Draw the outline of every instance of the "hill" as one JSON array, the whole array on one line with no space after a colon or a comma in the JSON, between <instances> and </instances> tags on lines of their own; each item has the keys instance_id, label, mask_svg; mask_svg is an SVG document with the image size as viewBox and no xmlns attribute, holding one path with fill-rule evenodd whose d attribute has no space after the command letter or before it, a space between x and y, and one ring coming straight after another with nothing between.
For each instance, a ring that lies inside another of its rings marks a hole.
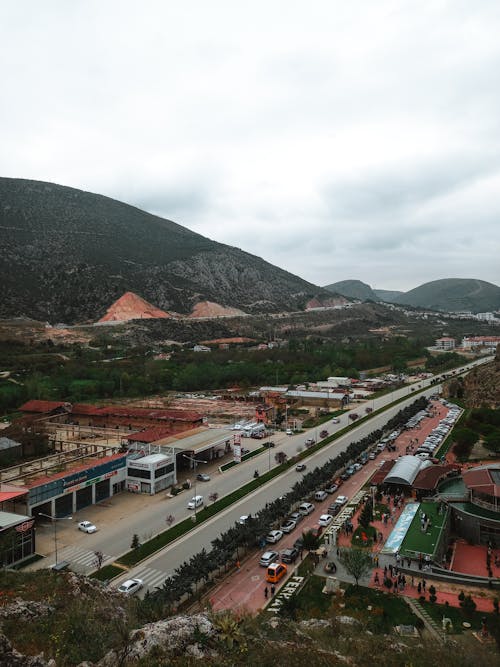
<instances>
[{"instance_id":1,"label":"hill","mask_svg":"<svg viewBox=\"0 0 500 667\"><path fill-rule=\"evenodd\" d=\"M110 198L50 183L0 177L0 248L3 260L0 269L1 290L0 317L26 316L40 320L71 323L99 319L114 302L127 292L133 292L161 310L188 314L199 301L207 301L251 313L302 310L311 299L318 298L322 301L331 297L330 293L257 257L236 248L215 242L180 225Z\"/></svg>"},{"instance_id":2,"label":"hill","mask_svg":"<svg viewBox=\"0 0 500 667\"><path fill-rule=\"evenodd\" d=\"M400 295L391 300L395 303L410 305L416 307L447 311L456 311L465 310L475 313L492 311L500 309L500 287L485 281L474 279L445 279L428 282Z\"/></svg>"},{"instance_id":3,"label":"hill","mask_svg":"<svg viewBox=\"0 0 500 667\"><path fill-rule=\"evenodd\" d=\"M373 301L379 301L379 298L369 285L359 280L344 280L326 286L323 288L333 293L337 293L349 298L358 299L362 301L372 300Z\"/></svg>"},{"instance_id":4,"label":"hill","mask_svg":"<svg viewBox=\"0 0 500 667\"><path fill-rule=\"evenodd\" d=\"M391 303L395 301L400 295L404 294L404 292L395 290L375 289L374 287L373 291L378 298L380 300Z\"/></svg>"}]
</instances>

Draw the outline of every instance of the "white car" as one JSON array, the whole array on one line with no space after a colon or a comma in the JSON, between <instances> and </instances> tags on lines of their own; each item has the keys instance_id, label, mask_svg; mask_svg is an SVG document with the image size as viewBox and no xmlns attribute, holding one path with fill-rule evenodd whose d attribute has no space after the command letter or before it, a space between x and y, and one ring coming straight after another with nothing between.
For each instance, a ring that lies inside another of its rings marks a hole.
<instances>
[{"instance_id":1,"label":"white car","mask_svg":"<svg viewBox=\"0 0 500 667\"><path fill-rule=\"evenodd\" d=\"M271 543L273 544L278 542L283 536L283 531L279 530L271 530L266 536L266 542Z\"/></svg>"},{"instance_id":2,"label":"white car","mask_svg":"<svg viewBox=\"0 0 500 667\"><path fill-rule=\"evenodd\" d=\"M264 567L266 567L270 565L270 564L279 560L279 555L277 552L273 551L267 551L262 554L262 555L260 559L259 564Z\"/></svg>"},{"instance_id":3,"label":"white car","mask_svg":"<svg viewBox=\"0 0 500 667\"><path fill-rule=\"evenodd\" d=\"M319 518L318 522L319 526L326 527L330 524L333 519L334 518L330 515L328 514L324 514L319 517Z\"/></svg>"},{"instance_id":4,"label":"white car","mask_svg":"<svg viewBox=\"0 0 500 667\"><path fill-rule=\"evenodd\" d=\"M291 519L289 519L283 523L280 527L280 530L284 533L288 533L292 532L295 528L297 524L295 520Z\"/></svg>"},{"instance_id":5,"label":"white car","mask_svg":"<svg viewBox=\"0 0 500 667\"><path fill-rule=\"evenodd\" d=\"M143 587L143 580L141 579L136 578L127 580L122 584L118 587L118 591L127 595L132 595L138 591Z\"/></svg>"},{"instance_id":6,"label":"white car","mask_svg":"<svg viewBox=\"0 0 500 667\"><path fill-rule=\"evenodd\" d=\"M335 502L336 504L343 505L347 503L348 499L348 497L343 495L340 495L336 498Z\"/></svg>"},{"instance_id":7,"label":"white car","mask_svg":"<svg viewBox=\"0 0 500 667\"><path fill-rule=\"evenodd\" d=\"M337 424L340 423L340 419L338 418L334 418L331 420L333 424Z\"/></svg>"},{"instance_id":8,"label":"white car","mask_svg":"<svg viewBox=\"0 0 500 667\"><path fill-rule=\"evenodd\" d=\"M239 517L238 522L241 525L245 525L248 521L250 517L248 516L250 515L243 515Z\"/></svg>"},{"instance_id":9,"label":"white car","mask_svg":"<svg viewBox=\"0 0 500 667\"><path fill-rule=\"evenodd\" d=\"M96 532L97 529L96 526L89 521L82 521L78 523L78 529L82 531L90 534Z\"/></svg>"},{"instance_id":10,"label":"white car","mask_svg":"<svg viewBox=\"0 0 500 667\"><path fill-rule=\"evenodd\" d=\"M200 495L196 495L188 502L187 507L189 509L195 509L202 506L204 501L204 497Z\"/></svg>"}]
</instances>

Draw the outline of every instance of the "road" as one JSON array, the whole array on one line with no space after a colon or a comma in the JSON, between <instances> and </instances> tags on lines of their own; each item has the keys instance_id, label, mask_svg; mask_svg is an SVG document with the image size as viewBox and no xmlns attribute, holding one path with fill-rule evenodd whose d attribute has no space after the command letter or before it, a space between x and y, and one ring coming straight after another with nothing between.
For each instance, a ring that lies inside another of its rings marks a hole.
<instances>
[{"instance_id":1,"label":"road","mask_svg":"<svg viewBox=\"0 0 500 667\"><path fill-rule=\"evenodd\" d=\"M166 516L171 513L178 522L193 513L186 509L187 500L195 493L194 489L167 500L164 494L155 497L121 494L110 500L109 507L95 506L82 510L74 520L89 519L101 529L93 535L79 534L73 524L64 521L58 522L58 560L68 560L75 571L87 573L95 569L94 551L101 551L104 555L103 565L129 550L133 534L137 534L143 541L164 530ZM253 493L209 520L130 571L128 575L142 577L150 588L154 588L181 563L204 548L210 548L210 542L227 529L243 514L256 513L268 502L287 492L297 480L298 473L291 469L258 489ZM376 429L383 428L389 419L417 397L411 386L405 386L361 405L356 403L340 417L340 424L325 424L330 435L348 426L348 432L306 460L308 468L323 464L355 442ZM251 481L255 469L262 473L275 466L274 455L277 451L283 451L289 456L295 455L308 437L316 437L318 429L311 430L291 437L282 433L273 435L276 447L236 466L222 474L215 471L210 482L197 484L196 492L204 495L205 499L214 491L221 497ZM381 415L373 415L361 424L351 423L348 415L352 412L363 416L367 405L375 411L403 397L408 400L390 408ZM417 389L428 387L424 394L430 395L440 391L440 384L429 387L432 377L413 385ZM52 527L48 526L37 530L46 532L51 545ZM33 565L33 569L48 566L44 559ZM486 361L481 359L464 366L460 371ZM254 447L261 447L259 441L251 441Z\"/></svg>"}]
</instances>

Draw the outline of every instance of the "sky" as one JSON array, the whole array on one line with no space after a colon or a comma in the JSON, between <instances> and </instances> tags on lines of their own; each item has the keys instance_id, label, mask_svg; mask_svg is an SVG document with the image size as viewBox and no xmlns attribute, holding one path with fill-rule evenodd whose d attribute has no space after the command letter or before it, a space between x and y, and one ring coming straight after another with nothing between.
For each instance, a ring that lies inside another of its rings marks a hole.
<instances>
[{"instance_id":1,"label":"sky","mask_svg":"<svg viewBox=\"0 0 500 667\"><path fill-rule=\"evenodd\" d=\"M415 0L272 0L247 2L232 0L142 0L27 0L0 5L0 175L49 181L113 197L167 218L219 242L238 247L319 285L357 278L376 288L406 290L439 278L476 278L500 284L500 3L496 0Z\"/></svg>"}]
</instances>

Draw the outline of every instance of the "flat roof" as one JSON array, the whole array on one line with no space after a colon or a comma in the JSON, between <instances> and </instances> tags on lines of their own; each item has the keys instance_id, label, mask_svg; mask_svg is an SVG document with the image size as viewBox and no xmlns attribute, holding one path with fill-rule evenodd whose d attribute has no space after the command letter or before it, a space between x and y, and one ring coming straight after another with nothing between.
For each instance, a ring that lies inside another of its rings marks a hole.
<instances>
[{"instance_id":1,"label":"flat roof","mask_svg":"<svg viewBox=\"0 0 500 667\"><path fill-rule=\"evenodd\" d=\"M32 518L25 515L21 515L9 512L0 511L0 529L4 529L18 524L22 522L30 520Z\"/></svg>"},{"instance_id":2,"label":"flat roof","mask_svg":"<svg viewBox=\"0 0 500 667\"><path fill-rule=\"evenodd\" d=\"M85 464L81 463L72 467L68 467L68 469L52 475L42 475L39 477L33 477L25 482L25 486L29 488L33 488L67 476L114 460L122 458L126 460L128 453L116 453L105 457L97 458L98 457L93 458Z\"/></svg>"},{"instance_id":3,"label":"flat roof","mask_svg":"<svg viewBox=\"0 0 500 667\"><path fill-rule=\"evenodd\" d=\"M134 460L134 462L140 462L141 464L145 463L147 464L158 463L156 462L171 460L166 454L156 453L155 454L151 454Z\"/></svg>"},{"instance_id":4,"label":"flat roof","mask_svg":"<svg viewBox=\"0 0 500 667\"><path fill-rule=\"evenodd\" d=\"M153 444L173 447L178 451L188 451L199 452L216 445L225 443L226 440L233 440L233 435L238 432L231 431L230 427L222 428L201 428L195 429L175 434L157 441Z\"/></svg>"}]
</instances>

